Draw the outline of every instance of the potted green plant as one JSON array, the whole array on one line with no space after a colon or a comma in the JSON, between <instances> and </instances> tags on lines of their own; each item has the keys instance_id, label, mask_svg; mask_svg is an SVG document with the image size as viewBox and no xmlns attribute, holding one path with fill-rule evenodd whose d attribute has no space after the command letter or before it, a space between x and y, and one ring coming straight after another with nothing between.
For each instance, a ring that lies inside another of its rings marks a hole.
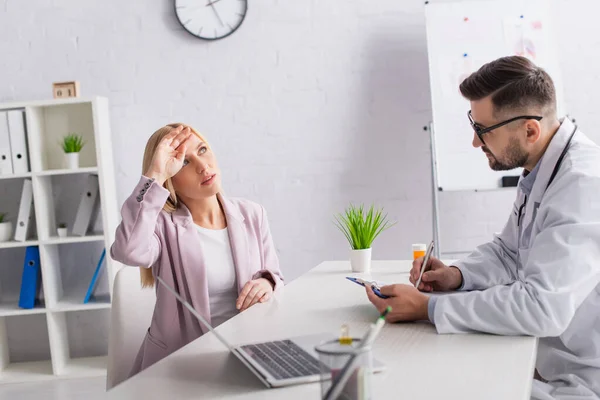
<instances>
[{"instance_id":1,"label":"potted green plant","mask_svg":"<svg viewBox=\"0 0 600 400\"><path fill-rule=\"evenodd\" d=\"M57 232L58 236L61 237L66 237L67 235L67 226L65 223L61 223L58 225Z\"/></svg>"},{"instance_id":2,"label":"potted green plant","mask_svg":"<svg viewBox=\"0 0 600 400\"><path fill-rule=\"evenodd\" d=\"M75 169L79 168L79 153L85 144L82 136L75 133L69 133L68 135L64 136L61 145L65 155L65 163L67 168L71 169Z\"/></svg>"},{"instance_id":3,"label":"potted green plant","mask_svg":"<svg viewBox=\"0 0 600 400\"><path fill-rule=\"evenodd\" d=\"M7 213L4 213L0 212L0 242L5 242L10 240L12 236L12 222L8 221L6 221Z\"/></svg>"},{"instance_id":4,"label":"potted green plant","mask_svg":"<svg viewBox=\"0 0 600 400\"><path fill-rule=\"evenodd\" d=\"M372 204L367 211L363 205L357 207L351 204L342 214L337 214L335 224L342 232L350 244L351 249L350 258L351 268L353 272L369 272L371 263L372 247L373 242L378 236L382 232L396 223L390 223L387 219L387 215L383 215L383 209L376 209Z\"/></svg>"}]
</instances>

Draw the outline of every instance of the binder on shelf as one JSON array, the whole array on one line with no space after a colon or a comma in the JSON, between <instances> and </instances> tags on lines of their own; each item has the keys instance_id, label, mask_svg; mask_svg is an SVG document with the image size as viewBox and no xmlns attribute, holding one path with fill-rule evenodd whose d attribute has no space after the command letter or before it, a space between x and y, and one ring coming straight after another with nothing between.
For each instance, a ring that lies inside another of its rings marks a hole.
<instances>
[{"instance_id":1,"label":"binder on shelf","mask_svg":"<svg viewBox=\"0 0 600 400\"><path fill-rule=\"evenodd\" d=\"M10 137L8 125L8 114L4 111L0 111L0 175L10 175L14 173L13 169L12 160L10 141Z\"/></svg>"},{"instance_id":2,"label":"binder on shelf","mask_svg":"<svg viewBox=\"0 0 600 400\"><path fill-rule=\"evenodd\" d=\"M31 179L24 179L17 221L14 238L15 241L23 241L27 240L28 235L31 224L31 218L33 203L32 183Z\"/></svg>"},{"instance_id":3,"label":"binder on shelf","mask_svg":"<svg viewBox=\"0 0 600 400\"><path fill-rule=\"evenodd\" d=\"M40 261L39 248L36 246L28 246L26 249L26 253L24 261L19 301L19 307L27 309L30 309L34 307L36 302L36 298L40 287Z\"/></svg>"},{"instance_id":4,"label":"binder on shelf","mask_svg":"<svg viewBox=\"0 0 600 400\"><path fill-rule=\"evenodd\" d=\"M99 204L98 203L99 198L98 194L99 190L98 183L98 179L97 175L89 175L80 200L72 230L73 235L85 236L89 229L91 223L95 222L95 216L97 212Z\"/></svg>"},{"instance_id":5,"label":"binder on shelf","mask_svg":"<svg viewBox=\"0 0 600 400\"><path fill-rule=\"evenodd\" d=\"M8 126L12 158L13 171L15 174L26 173L30 171L27 144L27 139L25 125L25 114L23 110L12 110L8 112Z\"/></svg>"},{"instance_id":6,"label":"binder on shelf","mask_svg":"<svg viewBox=\"0 0 600 400\"><path fill-rule=\"evenodd\" d=\"M104 230L103 227L102 214L102 210L100 205L99 201L95 210L95 217L93 218L93 222L91 226L90 227L91 234L98 235L103 235Z\"/></svg>"},{"instance_id":7,"label":"binder on shelf","mask_svg":"<svg viewBox=\"0 0 600 400\"><path fill-rule=\"evenodd\" d=\"M84 303L88 303L90 300L97 284L99 274L102 267L106 252L106 249L104 248L101 254L100 258L93 276L91 281L84 299Z\"/></svg>"}]
</instances>

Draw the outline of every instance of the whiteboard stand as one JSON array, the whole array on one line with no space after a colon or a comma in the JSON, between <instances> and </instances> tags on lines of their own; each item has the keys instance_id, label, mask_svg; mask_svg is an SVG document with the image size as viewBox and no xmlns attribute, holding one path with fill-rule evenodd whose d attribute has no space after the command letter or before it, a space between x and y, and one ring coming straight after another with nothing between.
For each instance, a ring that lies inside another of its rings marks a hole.
<instances>
[{"instance_id":1,"label":"whiteboard stand","mask_svg":"<svg viewBox=\"0 0 600 400\"><path fill-rule=\"evenodd\" d=\"M433 126L433 122L430 121L428 127L425 125L424 130L429 130L430 136L431 162L432 192L432 211L433 233L433 238L435 245L433 253L436 258L440 259L441 257L439 217L439 192L437 172L437 163L434 131Z\"/></svg>"}]
</instances>

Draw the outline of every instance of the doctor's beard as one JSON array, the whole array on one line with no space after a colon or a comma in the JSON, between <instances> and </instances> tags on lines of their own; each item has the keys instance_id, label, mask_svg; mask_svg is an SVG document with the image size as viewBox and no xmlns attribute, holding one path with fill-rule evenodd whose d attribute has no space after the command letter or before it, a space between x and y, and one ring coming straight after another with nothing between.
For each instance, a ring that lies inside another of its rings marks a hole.
<instances>
[{"instance_id":1,"label":"doctor's beard","mask_svg":"<svg viewBox=\"0 0 600 400\"><path fill-rule=\"evenodd\" d=\"M495 155L485 146L481 147L483 151L490 156L488 159L490 168L495 171L504 171L522 167L525 165L528 159L529 155L520 145L517 139L511 138L507 147L504 149L503 154L500 158Z\"/></svg>"}]
</instances>

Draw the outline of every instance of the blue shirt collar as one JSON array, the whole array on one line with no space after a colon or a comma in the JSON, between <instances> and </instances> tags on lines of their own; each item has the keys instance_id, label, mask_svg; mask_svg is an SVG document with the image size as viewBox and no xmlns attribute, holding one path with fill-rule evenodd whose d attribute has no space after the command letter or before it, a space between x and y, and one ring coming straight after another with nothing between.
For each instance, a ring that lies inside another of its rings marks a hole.
<instances>
[{"instance_id":1,"label":"blue shirt collar","mask_svg":"<svg viewBox=\"0 0 600 400\"><path fill-rule=\"evenodd\" d=\"M532 171L527 174L526 170L523 171L522 179L520 180L519 185L522 191L528 196L530 195L532 189L536 179L540 166L542 162L543 156L542 156Z\"/></svg>"}]
</instances>

